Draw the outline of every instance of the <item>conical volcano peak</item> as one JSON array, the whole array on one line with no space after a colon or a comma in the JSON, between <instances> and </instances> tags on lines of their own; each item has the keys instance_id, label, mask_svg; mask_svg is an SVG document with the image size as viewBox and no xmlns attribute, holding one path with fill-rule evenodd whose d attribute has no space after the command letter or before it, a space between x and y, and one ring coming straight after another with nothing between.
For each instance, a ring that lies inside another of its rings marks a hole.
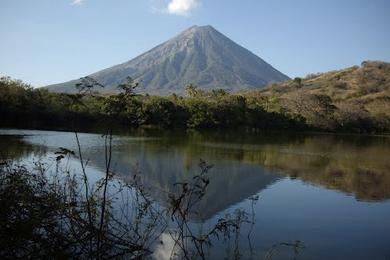
<instances>
[{"instance_id":1,"label":"conical volcano peak","mask_svg":"<svg viewBox=\"0 0 390 260\"><path fill-rule=\"evenodd\" d=\"M191 32L206 30L212 30L216 31L217 30L210 25L204 25L200 26L196 25L194 25L190 27L185 30L186 31L193 31Z\"/></svg>"},{"instance_id":2,"label":"conical volcano peak","mask_svg":"<svg viewBox=\"0 0 390 260\"><path fill-rule=\"evenodd\" d=\"M217 31L213 26L209 25L205 25L203 26L198 26L197 30L198 29L200 31L205 31L215 33L215 32L217 33L221 33Z\"/></svg>"},{"instance_id":3,"label":"conical volcano peak","mask_svg":"<svg viewBox=\"0 0 390 260\"><path fill-rule=\"evenodd\" d=\"M197 30L199 26L198 25L195 25L191 26L184 30L184 32L192 32Z\"/></svg>"},{"instance_id":4,"label":"conical volcano peak","mask_svg":"<svg viewBox=\"0 0 390 260\"><path fill-rule=\"evenodd\" d=\"M175 37L142 54L129 61L95 73L88 75L107 87L102 91L110 93L117 91L116 86L125 82L127 77L131 77L142 84L137 90L141 93L161 95L168 95L172 93L184 94L186 85L192 83L205 90L216 89L224 89L228 91L237 91L260 88L272 82L280 82L288 79L288 77L275 69L259 57L236 43L209 25L201 26L193 25ZM73 92L77 90L73 87L79 80L75 80L50 86L49 90L60 92Z\"/></svg>"},{"instance_id":5,"label":"conical volcano peak","mask_svg":"<svg viewBox=\"0 0 390 260\"><path fill-rule=\"evenodd\" d=\"M175 38L183 36L185 37L194 36L200 33L207 33L205 32L211 33L216 32L218 31L211 26L209 25L200 26L194 25L185 30L176 37Z\"/></svg>"}]
</instances>

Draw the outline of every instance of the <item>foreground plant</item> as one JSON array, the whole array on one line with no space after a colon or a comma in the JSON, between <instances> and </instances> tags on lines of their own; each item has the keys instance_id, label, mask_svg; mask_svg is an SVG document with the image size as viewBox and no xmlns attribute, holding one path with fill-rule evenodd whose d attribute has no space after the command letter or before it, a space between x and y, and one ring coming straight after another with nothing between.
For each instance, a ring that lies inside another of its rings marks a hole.
<instances>
[{"instance_id":1,"label":"foreground plant","mask_svg":"<svg viewBox=\"0 0 390 260\"><path fill-rule=\"evenodd\" d=\"M61 160L76 156L72 151L62 148L56 155L57 170L53 173L44 163L36 163L33 169L3 161L0 172L0 241L3 245L0 251L0 258L75 258L99 259L116 258L137 259L150 257L161 239L163 233L168 234L175 243L171 253L171 258L204 259L212 244L212 239L232 237L238 238L241 224L250 222L244 212L237 212L218 221L208 232L196 233L190 228L191 214L194 214L193 208L202 198L206 192L209 181L206 174L211 167L201 160L201 173L188 182L175 184L182 187L179 193L170 195L166 207L159 206L149 195L150 188L143 184L139 171L130 179L125 182L112 178L113 174L108 169L109 177L105 177L93 184L83 179L87 176L82 173L74 173L61 167Z\"/></svg>"}]
</instances>

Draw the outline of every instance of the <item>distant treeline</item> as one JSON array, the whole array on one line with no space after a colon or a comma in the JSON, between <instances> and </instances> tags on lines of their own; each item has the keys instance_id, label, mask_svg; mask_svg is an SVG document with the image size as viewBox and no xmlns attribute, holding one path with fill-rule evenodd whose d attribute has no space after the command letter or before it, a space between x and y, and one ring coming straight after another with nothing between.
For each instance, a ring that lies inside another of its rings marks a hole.
<instances>
[{"instance_id":1,"label":"distant treeline","mask_svg":"<svg viewBox=\"0 0 390 260\"><path fill-rule=\"evenodd\" d=\"M95 125L111 123L126 127L152 126L166 128L188 128L201 129L224 128L243 128L261 130L309 130L353 132L362 132L369 133L390 131L390 121L388 117L379 118L366 112L360 114L353 107L341 109L334 105L331 97L323 94L305 94L301 92L295 93L290 99L282 98L268 93L256 92L236 94L230 94L222 90L214 90L210 92L206 92L192 85L186 87L187 97L173 95L166 97L133 94L137 85L130 78L128 84L120 85L121 93L109 96L105 96L88 92L89 88L97 82L85 80L83 85L79 86L80 94L52 93L45 89L35 89L19 80L14 80L3 76L0 80L0 127L49 127L70 128L76 125Z\"/></svg>"}]
</instances>

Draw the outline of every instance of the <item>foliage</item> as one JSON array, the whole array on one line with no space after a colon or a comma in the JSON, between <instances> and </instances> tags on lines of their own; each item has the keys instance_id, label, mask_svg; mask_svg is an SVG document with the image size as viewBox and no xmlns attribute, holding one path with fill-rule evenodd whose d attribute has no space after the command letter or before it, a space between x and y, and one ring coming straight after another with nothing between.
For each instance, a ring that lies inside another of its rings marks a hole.
<instances>
[{"instance_id":1,"label":"foliage","mask_svg":"<svg viewBox=\"0 0 390 260\"><path fill-rule=\"evenodd\" d=\"M240 211L222 218L209 230L201 233L189 228L194 207L202 198L206 192L209 181L207 174L211 167L201 160L201 173L195 176L193 180L179 184L182 188L178 194L171 193L165 207L158 206L151 198L149 194L150 187L144 186L139 172L134 173L133 177L126 181L113 179L114 173L109 169L110 173L94 184L89 183L87 175L83 173L74 173L61 167L62 160L77 157L84 166L81 154L62 148L56 154L56 173L50 172L49 166L38 161L33 169L7 162L3 162L0 167L0 241L3 245L0 251L1 259L28 258L51 258L106 259L110 258L121 259L143 259L152 255L157 243L163 234L168 234L174 242L172 249L172 256L187 259L205 259L207 250L211 249L212 239L234 237L239 240L240 227L245 223L252 224L246 212ZM238 243L235 254L239 254Z\"/></svg>"},{"instance_id":2,"label":"foliage","mask_svg":"<svg viewBox=\"0 0 390 260\"><path fill-rule=\"evenodd\" d=\"M144 185L137 171L129 181L113 179L115 174L112 170L112 127L109 123L104 139L105 145L104 159L106 168L103 178L91 184L87 172L87 161L83 157L77 131L75 135L78 149L77 153L61 146L55 154L56 169L55 174L38 161L34 170L5 161L0 164L0 241L5 247L0 248L0 258L71 258L94 259L122 258L127 259L143 259L152 254L157 241L164 233L168 233L173 241L172 255L187 259L205 259L206 252L211 246L211 236L224 237L234 234L238 238L239 228L246 220L243 213L236 216L220 219L206 236L202 233L197 234L189 228L190 215L194 213L194 205L198 204L204 195L209 182L206 174L211 167L202 161L200 165L202 170L200 175L195 177L195 182L182 183L182 189L179 195L169 194L170 200L165 208L158 205L149 194L150 188ZM133 89L137 86L130 78L127 83L120 86L124 92L104 99L105 111L111 122L122 116L128 103L134 98ZM169 100L152 97L148 101L141 103L146 121L159 123L154 115L160 115L170 122L169 115L173 114L174 104ZM78 87L82 93L74 96L72 105L83 109L88 106L82 101L95 96L89 91L98 83L88 78L81 81ZM81 170L77 173L61 166L62 160L75 157L80 161ZM25 86L16 86L26 90L33 91ZM9 241L8 236L13 236Z\"/></svg>"},{"instance_id":3,"label":"foliage","mask_svg":"<svg viewBox=\"0 0 390 260\"><path fill-rule=\"evenodd\" d=\"M44 89L35 89L23 82L4 77L0 79L0 112L2 116L1 126L37 126L54 125L60 127L69 126L69 121L73 124L104 124L108 123L129 127L150 126L168 128L244 128L261 130L274 129L337 131L344 132L386 132L390 130L390 67L389 63L373 62L364 62L362 66L321 74L312 74L303 79L299 78L280 84L273 84L265 90L231 94L222 89L217 89L207 92L191 84L186 86L188 97L174 95L163 97L135 94L139 84L128 77L126 83L119 85L120 94L108 96L99 95L91 91L96 86L105 87L91 78L83 78L78 87L80 94L71 94L51 93Z\"/></svg>"},{"instance_id":4,"label":"foliage","mask_svg":"<svg viewBox=\"0 0 390 260\"><path fill-rule=\"evenodd\" d=\"M91 78L86 78L77 86L81 93L74 95L53 94L39 90L34 90L20 83L8 79L2 80L6 89L10 86L21 92L17 97L44 93L55 98L66 96L67 112L74 121L77 115L93 116L92 111L109 119L107 133L103 135L105 144L104 158L106 169L103 177L95 183L90 183L87 172L88 160L84 161L77 132L75 134L78 149L77 153L66 148L62 148L55 153L56 169L55 175L38 161L34 170L7 162L0 162L0 241L4 246L0 251L1 258L68 258L105 259L109 258L142 259L154 253L152 248L164 232L168 232L174 243L171 256L187 259L206 259L207 250L212 246L212 238L229 240L233 237L234 243L233 257L237 259L241 257L239 246L241 228L244 223L254 225L254 217L250 218L246 212L238 210L232 215L228 214L206 232L202 230L197 233L190 227L190 217L194 212L194 206L200 202L205 195L209 181L207 173L211 167L201 160L201 173L189 181L176 184L181 188L178 194L171 193L166 207L162 208L155 203L148 194L150 189L142 183L137 171L129 182L114 179L115 174L112 170L112 139L113 121L128 120L128 108L130 104L142 107L133 111L143 113L138 117L144 120L137 123L161 124L169 127L174 121L176 107L183 107L191 127L231 126L245 122L247 117L246 100L242 95L229 95L219 92L212 93L213 97L218 96L218 102L211 100L202 101L196 97L184 100L151 97L137 98L133 91L138 84L129 79L127 83L120 86L122 93L107 97L101 97L90 91L95 85L102 86ZM68 169L60 167L62 160L77 157L81 166L81 172L73 173ZM5 106L4 111L12 115L12 110ZM22 99L23 105L34 101ZM202 96L209 95L204 92L197 92ZM7 242L7 235L14 236ZM103 110L95 109L102 104ZM43 116L38 112L36 116ZM33 110L27 113L37 112Z\"/></svg>"}]
</instances>

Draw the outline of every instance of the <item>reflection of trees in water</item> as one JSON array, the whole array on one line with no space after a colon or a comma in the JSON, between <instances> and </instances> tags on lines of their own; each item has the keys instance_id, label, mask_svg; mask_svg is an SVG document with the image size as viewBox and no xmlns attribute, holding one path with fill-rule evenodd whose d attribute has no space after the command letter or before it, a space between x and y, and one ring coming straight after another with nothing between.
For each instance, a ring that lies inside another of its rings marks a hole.
<instances>
[{"instance_id":1,"label":"reflection of trees in water","mask_svg":"<svg viewBox=\"0 0 390 260\"><path fill-rule=\"evenodd\" d=\"M390 163L388 159L390 155L390 141L388 137L349 136L338 135L312 135L308 136L300 135L249 135L245 134L241 135L213 133L201 134L196 132L176 143L169 138L165 138L160 141L142 143L142 149L151 153L163 153L160 149L161 145L183 152L184 161L187 169L200 158L204 158L217 166L229 161L233 165L244 168L254 164L260 166L257 171L263 172L262 167L275 173L301 179L308 182L355 195L358 200L382 200L390 198ZM242 174L231 180L237 185L244 182L248 175ZM227 169L218 171L218 174L227 176L234 169Z\"/></svg>"},{"instance_id":2,"label":"reflection of trees in water","mask_svg":"<svg viewBox=\"0 0 390 260\"><path fill-rule=\"evenodd\" d=\"M28 143L23 140L23 136L19 135L0 135L0 159L5 160L9 159L16 160L22 159L29 156L40 157L46 154L47 149L43 146L33 145Z\"/></svg>"},{"instance_id":3,"label":"reflection of trees in water","mask_svg":"<svg viewBox=\"0 0 390 260\"><path fill-rule=\"evenodd\" d=\"M339 136L329 135L295 137L290 142L281 136L282 142L274 139L266 143L267 138L262 138L258 140L247 138L243 144L241 139L238 143L231 142L227 145L217 140L206 143L207 155L239 161L246 163L256 164L281 174L285 174L293 178L298 178L311 183L353 194L360 200L382 200L390 198L390 163L388 159L390 155L390 139L385 137ZM222 149L230 150L222 155ZM206 137L206 142L210 140Z\"/></svg>"},{"instance_id":4,"label":"reflection of trees in water","mask_svg":"<svg viewBox=\"0 0 390 260\"><path fill-rule=\"evenodd\" d=\"M297 136L256 135L237 135L237 138L228 134L200 134L195 132L185 136L164 136L164 138L139 139L134 141L121 141L114 151L115 170L124 176L133 171L138 167L142 173L143 179L146 183L154 187L151 192L157 200L162 201L166 200L166 191L173 191L173 184L185 180L198 173L197 165L200 158L204 159L215 167L209 173L211 182L206 196L198 208L202 215L197 218L206 219L216 213L257 193L276 181L282 175L300 179L313 184L354 194L360 200L381 200L390 198L390 162L386 159L390 154L389 142L388 138L371 138L327 135ZM98 150L85 155L100 168L104 166L99 164L101 154Z\"/></svg>"},{"instance_id":5,"label":"reflection of trees in water","mask_svg":"<svg viewBox=\"0 0 390 260\"><path fill-rule=\"evenodd\" d=\"M208 133L192 132L185 135L159 134L154 134L155 138L133 138L120 137L114 148L114 169L124 176L135 170L137 162L142 173L143 180L156 188L151 191L156 199L162 201L166 200L166 191L173 191L173 184L190 178L199 172L198 164L200 157L215 166L209 172L211 182L208 193L197 208L203 213L198 218L202 219L207 218L257 193L276 181L281 176L288 176L328 188L334 189L353 194L360 200L370 200L377 201L390 198L390 162L387 158L390 154L390 138L381 138L354 136L317 135L253 134L241 134L212 132ZM30 155L39 156L45 155L47 149L43 146L32 145L23 141L22 136L0 136L1 158L24 158ZM97 167L103 169L102 151L98 149L90 149L86 148L85 156ZM150 137L150 133L141 133L141 136Z\"/></svg>"}]
</instances>

